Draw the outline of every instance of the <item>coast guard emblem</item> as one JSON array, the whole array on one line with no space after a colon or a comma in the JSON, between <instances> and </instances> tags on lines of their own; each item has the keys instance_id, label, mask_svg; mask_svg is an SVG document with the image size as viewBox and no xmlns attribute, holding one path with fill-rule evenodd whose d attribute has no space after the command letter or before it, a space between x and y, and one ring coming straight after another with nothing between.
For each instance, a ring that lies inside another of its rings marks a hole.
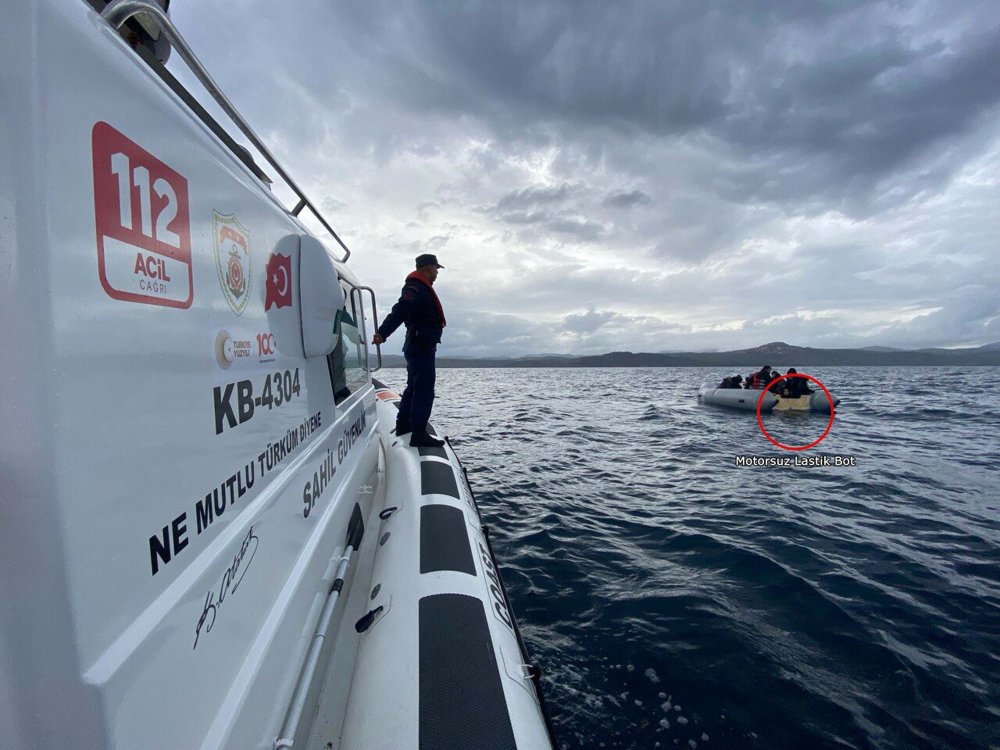
<instances>
[{"instance_id":1,"label":"coast guard emblem","mask_svg":"<svg viewBox=\"0 0 1000 750\"><path fill-rule=\"evenodd\" d=\"M250 296L251 277L251 259L249 245L249 231L238 222L234 215L225 215L214 211L214 228L213 235L216 266L224 296L235 314L239 315L245 310Z\"/></svg>"}]
</instances>

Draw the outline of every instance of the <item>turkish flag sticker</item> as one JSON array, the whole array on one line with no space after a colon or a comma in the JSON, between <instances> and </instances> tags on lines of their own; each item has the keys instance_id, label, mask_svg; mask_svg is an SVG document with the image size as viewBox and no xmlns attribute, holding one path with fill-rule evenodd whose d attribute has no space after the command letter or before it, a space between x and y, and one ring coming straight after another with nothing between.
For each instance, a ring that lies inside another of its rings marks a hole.
<instances>
[{"instance_id":1,"label":"turkish flag sticker","mask_svg":"<svg viewBox=\"0 0 1000 750\"><path fill-rule=\"evenodd\" d=\"M291 262L291 256L273 252L267 262L266 271L266 281L265 312L273 306L280 308L292 305Z\"/></svg>"}]
</instances>

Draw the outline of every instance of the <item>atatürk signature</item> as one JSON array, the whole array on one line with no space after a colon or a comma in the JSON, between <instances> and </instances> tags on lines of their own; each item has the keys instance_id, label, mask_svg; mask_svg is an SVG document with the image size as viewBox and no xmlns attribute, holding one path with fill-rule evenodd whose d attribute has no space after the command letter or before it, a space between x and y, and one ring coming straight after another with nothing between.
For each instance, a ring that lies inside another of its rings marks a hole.
<instances>
[{"instance_id":1,"label":"atat\u00fcrk signature","mask_svg":"<svg viewBox=\"0 0 1000 750\"><path fill-rule=\"evenodd\" d=\"M232 562L223 575L217 590L213 589L208 591L206 595L202 614L197 624L193 648L196 650L203 627L206 634L211 631L224 601L229 594L235 594L253 559L260 541L251 527L233 558Z\"/></svg>"}]
</instances>

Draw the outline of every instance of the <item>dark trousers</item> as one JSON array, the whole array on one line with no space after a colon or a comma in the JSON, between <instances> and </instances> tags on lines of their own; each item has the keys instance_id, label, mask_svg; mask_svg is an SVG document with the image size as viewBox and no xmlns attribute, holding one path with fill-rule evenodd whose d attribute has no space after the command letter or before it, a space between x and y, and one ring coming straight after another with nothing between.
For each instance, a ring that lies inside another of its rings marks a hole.
<instances>
[{"instance_id":1,"label":"dark trousers","mask_svg":"<svg viewBox=\"0 0 1000 750\"><path fill-rule=\"evenodd\" d=\"M435 395L435 362L436 346L428 349L415 345L404 347L404 355L407 367L407 384L400 401L399 420L409 422L414 433L425 432L430 415Z\"/></svg>"}]
</instances>

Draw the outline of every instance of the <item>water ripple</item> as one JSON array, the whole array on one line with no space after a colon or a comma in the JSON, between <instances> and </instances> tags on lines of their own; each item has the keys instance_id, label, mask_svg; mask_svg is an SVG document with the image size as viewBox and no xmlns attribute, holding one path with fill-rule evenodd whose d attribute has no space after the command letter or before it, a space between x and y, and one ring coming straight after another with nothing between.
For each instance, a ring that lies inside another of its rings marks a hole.
<instances>
[{"instance_id":1,"label":"water ripple","mask_svg":"<svg viewBox=\"0 0 1000 750\"><path fill-rule=\"evenodd\" d=\"M1000 407L981 399L997 380L997 368L825 368L815 373L842 401L827 439L807 453L854 456L854 467L740 468L735 455L788 456L762 435L754 415L701 407L694 397L699 384L730 369L663 369L440 370L435 420L466 462L531 654L541 665L560 744L564 748L874 748L1000 748L1000 471ZM763 426L777 439L795 445L816 439L828 423L825 415L766 415Z\"/></svg>"}]
</instances>

